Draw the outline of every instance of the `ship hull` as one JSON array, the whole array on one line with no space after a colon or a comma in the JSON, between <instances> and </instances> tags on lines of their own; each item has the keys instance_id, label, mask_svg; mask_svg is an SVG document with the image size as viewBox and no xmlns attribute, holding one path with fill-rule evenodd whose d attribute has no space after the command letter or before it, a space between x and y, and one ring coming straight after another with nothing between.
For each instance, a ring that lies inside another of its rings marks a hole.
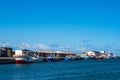
<instances>
[{"instance_id":1,"label":"ship hull","mask_svg":"<svg viewBox=\"0 0 120 80\"><path fill-rule=\"evenodd\" d=\"M33 63L33 60L27 57L28 58L24 57L20 57L22 58L16 58L15 60L16 64L22 64Z\"/></svg>"}]
</instances>

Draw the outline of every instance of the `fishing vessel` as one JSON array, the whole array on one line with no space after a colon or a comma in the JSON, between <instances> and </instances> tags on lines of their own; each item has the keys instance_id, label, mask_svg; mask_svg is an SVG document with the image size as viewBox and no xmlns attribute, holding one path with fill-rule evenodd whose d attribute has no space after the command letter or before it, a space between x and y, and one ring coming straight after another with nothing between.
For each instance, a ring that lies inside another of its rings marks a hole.
<instances>
[{"instance_id":1,"label":"fishing vessel","mask_svg":"<svg viewBox=\"0 0 120 80\"><path fill-rule=\"evenodd\" d=\"M16 64L20 64L33 63L32 54L30 50L22 49L24 50L16 50L15 53L16 57L15 60Z\"/></svg>"},{"instance_id":2,"label":"fishing vessel","mask_svg":"<svg viewBox=\"0 0 120 80\"><path fill-rule=\"evenodd\" d=\"M55 54L50 53L47 57L47 61L49 62L53 62L58 61L58 59L55 55Z\"/></svg>"},{"instance_id":3,"label":"fishing vessel","mask_svg":"<svg viewBox=\"0 0 120 80\"><path fill-rule=\"evenodd\" d=\"M68 61L71 60L69 61L76 60L76 56L70 56L72 55L68 56L68 54L64 59L66 61Z\"/></svg>"},{"instance_id":4,"label":"fishing vessel","mask_svg":"<svg viewBox=\"0 0 120 80\"><path fill-rule=\"evenodd\" d=\"M34 54L34 56L32 58L34 63L44 62L43 61L43 57L38 54Z\"/></svg>"}]
</instances>

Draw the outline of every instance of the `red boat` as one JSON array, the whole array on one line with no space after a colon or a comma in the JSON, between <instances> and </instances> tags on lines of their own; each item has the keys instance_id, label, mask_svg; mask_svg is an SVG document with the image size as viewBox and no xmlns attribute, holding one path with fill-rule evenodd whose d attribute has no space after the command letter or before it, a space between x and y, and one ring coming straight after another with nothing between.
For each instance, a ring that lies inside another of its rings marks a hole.
<instances>
[{"instance_id":1,"label":"red boat","mask_svg":"<svg viewBox=\"0 0 120 80\"><path fill-rule=\"evenodd\" d=\"M15 58L16 64L24 64L29 63L33 63L33 61L32 57L28 56L29 57L23 56L19 57L17 57Z\"/></svg>"},{"instance_id":2,"label":"red boat","mask_svg":"<svg viewBox=\"0 0 120 80\"><path fill-rule=\"evenodd\" d=\"M16 59L15 57L16 64L20 64L33 63L32 55L30 50L22 49L24 50L17 50L15 51Z\"/></svg>"}]
</instances>

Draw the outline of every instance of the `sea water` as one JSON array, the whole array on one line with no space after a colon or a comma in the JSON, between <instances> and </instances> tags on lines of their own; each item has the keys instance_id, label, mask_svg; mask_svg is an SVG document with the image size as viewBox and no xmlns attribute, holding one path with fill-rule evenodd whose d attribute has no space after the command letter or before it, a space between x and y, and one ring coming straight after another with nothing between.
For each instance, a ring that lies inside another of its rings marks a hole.
<instances>
[{"instance_id":1,"label":"sea water","mask_svg":"<svg viewBox=\"0 0 120 80\"><path fill-rule=\"evenodd\" d=\"M0 64L0 80L120 80L120 59L110 59L108 60L87 60L73 61L69 61L51 62L46 62L30 64Z\"/></svg>"}]
</instances>

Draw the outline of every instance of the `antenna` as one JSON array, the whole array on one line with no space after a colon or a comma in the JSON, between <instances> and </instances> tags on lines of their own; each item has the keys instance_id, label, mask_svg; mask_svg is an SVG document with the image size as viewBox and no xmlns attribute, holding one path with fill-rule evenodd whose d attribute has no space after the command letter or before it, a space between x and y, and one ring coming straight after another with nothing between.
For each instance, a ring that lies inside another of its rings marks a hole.
<instances>
[{"instance_id":1,"label":"antenna","mask_svg":"<svg viewBox=\"0 0 120 80\"><path fill-rule=\"evenodd\" d=\"M25 48L25 44L23 43L21 43L20 48L24 49Z\"/></svg>"},{"instance_id":2,"label":"antenna","mask_svg":"<svg viewBox=\"0 0 120 80\"><path fill-rule=\"evenodd\" d=\"M85 40L82 40L81 43L80 50L82 54L86 49L84 45L85 45Z\"/></svg>"},{"instance_id":3,"label":"antenna","mask_svg":"<svg viewBox=\"0 0 120 80\"><path fill-rule=\"evenodd\" d=\"M82 40L80 47L80 52L83 53L83 42Z\"/></svg>"}]
</instances>

